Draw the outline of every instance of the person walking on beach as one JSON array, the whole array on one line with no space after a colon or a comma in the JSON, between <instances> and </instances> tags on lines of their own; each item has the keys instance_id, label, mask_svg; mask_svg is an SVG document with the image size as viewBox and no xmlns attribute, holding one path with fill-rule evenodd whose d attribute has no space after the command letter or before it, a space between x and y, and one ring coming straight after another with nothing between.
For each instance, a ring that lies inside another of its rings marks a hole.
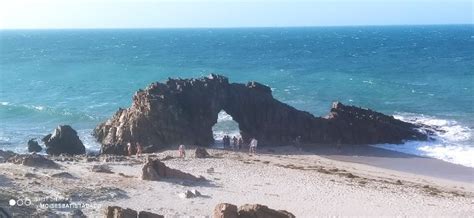
<instances>
[{"instance_id":1,"label":"person walking on beach","mask_svg":"<svg viewBox=\"0 0 474 218\"><path fill-rule=\"evenodd\" d=\"M253 137L250 143L249 153L252 154L256 154L256 152L258 141L254 138Z\"/></svg>"},{"instance_id":2,"label":"person walking on beach","mask_svg":"<svg viewBox=\"0 0 474 218\"><path fill-rule=\"evenodd\" d=\"M137 142L136 145L136 155L137 157L142 154L142 152L143 148L139 142Z\"/></svg>"},{"instance_id":3,"label":"person walking on beach","mask_svg":"<svg viewBox=\"0 0 474 218\"><path fill-rule=\"evenodd\" d=\"M179 145L179 150L178 148L179 152L179 156L180 158L184 158L185 156L185 146L183 145Z\"/></svg>"}]
</instances>

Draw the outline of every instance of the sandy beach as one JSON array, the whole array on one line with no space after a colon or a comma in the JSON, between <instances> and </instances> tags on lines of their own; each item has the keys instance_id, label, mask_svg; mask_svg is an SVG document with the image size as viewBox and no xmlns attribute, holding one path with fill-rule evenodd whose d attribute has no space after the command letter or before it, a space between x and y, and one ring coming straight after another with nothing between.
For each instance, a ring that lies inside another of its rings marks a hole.
<instances>
[{"instance_id":1,"label":"sandy beach","mask_svg":"<svg viewBox=\"0 0 474 218\"><path fill-rule=\"evenodd\" d=\"M179 158L175 149L147 155L152 158L160 158L169 167L206 178L205 182L189 182L172 179L166 179L162 181L145 181L140 179L141 169L146 157L129 157L111 156L89 157L58 157L52 158L61 165L60 169L37 168L7 163L0 164L0 188L2 195L1 207L16 211L27 210L18 206L10 207L6 201L8 197L32 199L32 207L38 207L40 203L36 199L56 197L74 202L88 203L90 207L83 208L82 212L90 217L102 216L102 208L106 206L119 206L140 211L149 211L169 217L210 217L215 206L223 202L239 205L247 203L259 203L274 209L286 210L299 217L356 216L414 216L419 217L434 216L467 217L474 213L474 204L473 169L419 157L393 157L398 153L370 148L372 155L361 156L357 151L350 155L348 150L339 151L337 155L325 149L307 151L301 151L293 147L278 147L280 148L262 149L258 155L249 155L243 151L239 152L216 149L207 149L212 158L195 158L192 147L188 149L186 159ZM184 199L178 196L183 191L197 189L203 196ZM113 173L98 173L90 170L93 165L108 165ZM435 177L442 172L452 172L460 177L451 179L447 176ZM412 171L398 171L402 168L388 167L396 162L398 167L410 168ZM68 214L67 209L54 212ZM431 173L417 173L425 170Z\"/></svg>"}]
</instances>

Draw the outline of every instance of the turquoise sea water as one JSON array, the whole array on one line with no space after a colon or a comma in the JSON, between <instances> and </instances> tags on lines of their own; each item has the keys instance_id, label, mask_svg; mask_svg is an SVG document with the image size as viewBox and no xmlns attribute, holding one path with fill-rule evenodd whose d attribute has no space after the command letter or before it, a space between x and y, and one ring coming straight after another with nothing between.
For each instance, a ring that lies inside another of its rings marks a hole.
<instances>
[{"instance_id":1,"label":"turquoise sea water","mask_svg":"<svg viewBox=\"0 0 474 218\"><path fill-rule=\"evenodd\" d=\"M90 135L92 129L99 123L110 117L119 107L129 107L134 92L154 81L163 81L170 77L197 77L215 73L226 75L234 82L259 81L272 87L276 98L299 109L309 111L317 115L324 115L328 112L331 102L337 100L346 103L374 109L409 121L438 125L442 130L433 142L409 142L404 145L378 145L386 148L433 157L473 167L474 145L473 135L474 119L474 25L454 25L448 26L331 27L297 28L187 29L74 30L1 30L0 36L0 149L10 149L22 152L26 151L26 141L30 138L44 136L59 124L70 124L77 130L89 149L99 148ZM220 116L220 125L225 127L230 118L226 116Z\"/></svg>"}]
</instances>

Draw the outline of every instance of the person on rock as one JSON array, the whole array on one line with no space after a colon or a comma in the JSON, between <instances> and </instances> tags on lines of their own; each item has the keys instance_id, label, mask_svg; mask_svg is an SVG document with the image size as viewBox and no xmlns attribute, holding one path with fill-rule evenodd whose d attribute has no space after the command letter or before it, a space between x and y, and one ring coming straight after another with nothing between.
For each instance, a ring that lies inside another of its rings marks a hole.
<instances>
[{"instance_id":1,"label":"person on rock","mask_svg":"<svg viewBox=\"0 0 474 218\"><path fill-rule=\"evenodd\" d=\"M256 154L256 152L258 141L254 138L252 138L251 142L250 140L249 153L252 154Z\"/></svg>"},{"instance_id":2,"label":"person on rock","mask_svg":"<svg viewBox=\"0 0 474 218\"><path fill-rule=\"evenodd\" d=\"M184 158L185 156L185 146L183 145L179 145L179 150L178 148L179 152L179 156L180 158Z\"/></svg>"},{"instance_id":3,"label":"person on rock","mask_svg":"<svg viewBox=\"0 0 474 218\"><path fill-rule=\"evenodd\" d=\"M142 154L142 152L143 148L139 142L137 142L136 145L136 155L137 157Z\"/></svg>"}]
</instances>

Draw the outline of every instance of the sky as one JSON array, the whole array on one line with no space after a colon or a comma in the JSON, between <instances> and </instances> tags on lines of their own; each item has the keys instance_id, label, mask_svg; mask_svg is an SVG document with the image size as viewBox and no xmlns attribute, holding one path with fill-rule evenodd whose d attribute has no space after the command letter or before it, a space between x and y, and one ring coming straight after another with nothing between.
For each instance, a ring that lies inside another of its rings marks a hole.
<instances>
[{"instance_id":1,"label":"sky","mask_svg":"<svg viewBox=\"0 0 474 218\"><path fill-rule=\"evenodd\" d=\"M246 0L177 0L173 1L167 0L0 0L0 29L51 29L74 28L187 28L210 27L277 27L300 26L341 26L364 25L407 25L430 24L474 24L474 8L472 0L337 0L315 0L311 1L285 0L272 1L258 0L254 1Z\"/></svg>"}]
</instances>

